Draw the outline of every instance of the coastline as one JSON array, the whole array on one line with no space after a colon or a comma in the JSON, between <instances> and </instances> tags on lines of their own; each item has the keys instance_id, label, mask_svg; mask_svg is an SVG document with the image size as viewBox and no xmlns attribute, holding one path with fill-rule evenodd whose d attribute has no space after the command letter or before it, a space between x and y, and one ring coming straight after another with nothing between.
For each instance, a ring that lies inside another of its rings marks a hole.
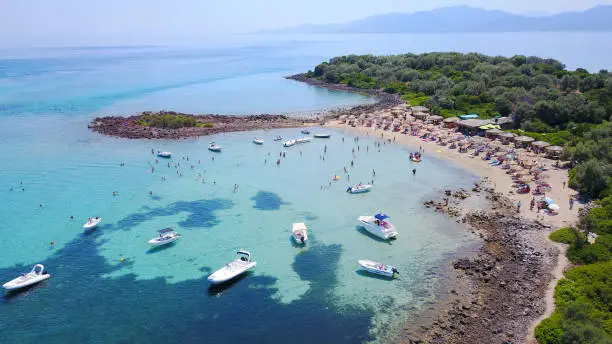
<instances>
[{"instance_id":1,"label":"coastline","mask_svg":"<svg viewBox=\"0 0 612 344\"><path fill-rule=\"evenodd\" d=\"M570 264L564 254L565 249L549 240L548 235L555 229L573 224L578 220L578 207L555 216L546 216L522 207L519 216L515 211L514 202L519 201L528 205L531 195L518 195L512 191L512 182L504 170L491 167L483 160L470 157L466 154L440 146L430 141L424 142L417 137L393 132L359 126L352 127L333 119L325 126L357 135L372 135L416 150L422 148L424 159L432 155L473 173L482 178L489 194L489 205L485 211L470 210L466 212L461 200L456 198L446 207L441 202L429 201L429 206L436 206L436 210L445 213L460 222L466 223L469 229L484 239L479 258L474 262L482 263L479 259L484 256L495 261L507 259L506 255L491 251L490 247L503 248L509 253L539 246L528 258L538 258L529 264L534 266L532 270L543 276L532 284L530 288L537 288L537 294L532 289L529 294L536 297L528 300L533 304L528 310L515 315L522 319L511 331L503 332L503 323L497 328L489 331L489 335L481 331L479 340L500 340L503 333L509 342L536 343L533 334L535 328L540 321L551 314L554 309L554 287ZM482 324L478 323L472 328L466 320L460 321L454 329L450 328L448 322L452 323L456 317L463 318L472 309L481 306L477 303L486 295L495 295L499 298L500 292L509 291L504 287L510 283L502 280L503 285L493 285L473 277L472 269L474 264L470 259L458 259L467 262L468 270L454 264L455 270L459 267L452 285L457 286L449 292L443 292L436 304L423 312L426 318L417 322L416 327L409 323L403 330L406 343L431 343L464 342L467 333L478 333L482 326L492 326L491 323ZM566 170L556 169L552 161L544 159L555 186L549 194L551 198L563 200L576 193L570 189L559 187L568 177ZM513 224L512 235L516 235L518 241L508 242L503 240L508 230L496 231L494 223L482 224L469 221L474 215L479 216L484 213L488 216L500 216ZM486 308L469 315L470 319L479 319L483 315L477 312L485 312ZM515 290L506 294L508 300L516 299ZM481 193L480 188L475 188L472 194ZM515 259L515 254L510 254L510 260ZM499 208L505 208L506 212L500 212ZM483 319L491 319L491 314Z\"/></svg>"}]
</instances>

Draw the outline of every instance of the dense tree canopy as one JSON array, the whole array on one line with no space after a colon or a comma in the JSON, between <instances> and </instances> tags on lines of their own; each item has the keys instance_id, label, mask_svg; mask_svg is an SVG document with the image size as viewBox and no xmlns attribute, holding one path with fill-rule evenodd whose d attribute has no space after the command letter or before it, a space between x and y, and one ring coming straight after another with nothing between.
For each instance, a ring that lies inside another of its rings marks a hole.
<instances>
[{"instance_id":1,"label":"dense tree canopy","mask_svg":"<svg viewBox=\"0 0 612 344\"><path fill-rule=\"evenodd\" d=\"M568 123L599 123L612 117L612 73L603 70L593 75L581 68L569 72L560 61L519 55L509 58L497 56L492 57L474 53L467 54L453 53L430 53L419 55L409 54L389 56L355 55L337 57L320 64L312 71L308 72L307 76L318 78L329 83L342 83L356 88L369 89L377 88L390 93L398 93L413 104L430 106L437 113L447 116L468 113L477 113L484 117L513 114L525 129L536 129L542 132L565 129Z\"/></svg>"}]
</instances>

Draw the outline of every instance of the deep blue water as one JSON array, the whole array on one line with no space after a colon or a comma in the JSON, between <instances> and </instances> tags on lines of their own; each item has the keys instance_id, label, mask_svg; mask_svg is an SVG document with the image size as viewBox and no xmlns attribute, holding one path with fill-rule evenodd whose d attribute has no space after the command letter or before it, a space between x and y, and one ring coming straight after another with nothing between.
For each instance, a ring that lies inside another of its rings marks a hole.
<instances>
[{"instance_id":1,"label":"deep blue water","mask_svg":"<svg viewBox=\"0 0 612 344\"><path fill-rule=\"evenodd\" d=\"M0 241L0 282L8 281L38 263L44 264L53 278L25 292L5 295L0 302L0 343L150 343L253 342L262 343L311 342L348 343L395 340L404 320L434 298L451 256L474 242L457 224L422 209L421 202L442 188L470 185L475 176L427 154L415 177L408 173L414 166L406 158L409 149L387 143L375 150L376 137L355 137L339 131L331 131L332 138L289 148L279 167L274 163L282 148L271 140L274 136L297 137L300 133L294 129L222 134L207 138L177 141L128 140L104 137L86 129L93 116L163 109L209 113L302 113L372 101L362 96L319 89L284 79L285 75L301 72L334 55L352 53L390 53L453 50L509 55L520 53L558 58L571 68L608 69L612 47L601 43L609 34L520 34L500 35L395 35L260 37L245 36L193 46L70 47L0 50L0 144L4 148L0 168L0 235L11 240ZM205 277L228 261L239 248L251 249L259 266L250 274L223 289L210 289ZM356 216L379 211L389 212L401 236L391 244L379 241L356 229ZM402 273L400 280L389 282L356 272L356 260L366 258L397 265ZM171 226L184 235L175 245L151 251L146 243L158 229ZM289 233L292 222L305 222L311 230L306 248L292 246ZM370 194L349 195L344 191L349 184L372 180L372 169L376 169L375 188ZM86 235L80 227L90 216L102 216L103 226ZM150 149L174 151L173 160L156 161ZM210 139L226 147L222 154L212 154L205 149ZM266 137L264 147L251 144L254 135ZM342 176L339 182L330 181L335 174Z\"/></svg>"}]
</instances>

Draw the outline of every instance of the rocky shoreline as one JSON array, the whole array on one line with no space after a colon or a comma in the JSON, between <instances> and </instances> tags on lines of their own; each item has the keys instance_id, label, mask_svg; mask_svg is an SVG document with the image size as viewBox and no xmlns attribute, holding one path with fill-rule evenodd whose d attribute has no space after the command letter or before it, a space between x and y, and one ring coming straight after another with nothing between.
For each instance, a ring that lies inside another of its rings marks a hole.
<instances>
[{"instance_id":1,"label":"rocky shoreline","mask_svg":"<svg viewBox=\"0 0 612 344\"><path fill-rule=\"evenodd\" d=\"M280 115L271 115L270 114L243 116L221 115L196 115L167 111L153 113L149 112L127 117L117 116L97 117L91 121L88 127L94 131L105 135L133 139L183 139L215 134L225 132L245 131L267 129L300 127L307 123L318 123L317 119L297 118ZM192 127L185 127L176 129L146 126L141 124L142 117L148 114L171 116L181 116L195 119L199 125Z\"/></svg>"},{"instance_id":2,"label":"rocky shoreline","mask_svg":"<svg viewBox=\"0 0 612 344\"><path fill-rule=\"evenodd\" d=\"M458 258L451 263L455 273L453 288L440 297L445 300L438 305L428 323L411 323L405 327L402 343L523 343L527 335L530 324L545 311L545 292L552 277L550 273L555 265L558 255L558 249L545 238L549 231L549 226L517 216L514 206L508 199L488 188L476 184L472 191L447 191L442 195L443 201L426 201L425 207L441 212L461 223L465 223L473 233L482 238L482 246L473 257ZM471 197L483 197L489 204L488 210L467 209L466 204Z\"/></svg>"}]
</instances>

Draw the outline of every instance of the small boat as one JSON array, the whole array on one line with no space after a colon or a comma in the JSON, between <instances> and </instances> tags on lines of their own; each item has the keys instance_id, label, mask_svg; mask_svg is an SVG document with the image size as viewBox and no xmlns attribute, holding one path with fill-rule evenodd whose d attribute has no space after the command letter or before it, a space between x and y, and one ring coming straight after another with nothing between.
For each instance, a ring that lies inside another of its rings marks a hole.
<instances>
[{"instance_id":1,"label":"small boat","mask_svg":"<svg viewBox=\"0 0 612 344\"><path fill-rule=\"evenodd\" d=\"M285 147L289 147L294 145L296 144L296 140L290 140L283 142L283 146Z\"/></svg>"},{"instance_id":2,"label":"small boat","mask_svg":"<svg viewBox=\"0 0 612 344\"><path fill-rule=\"evenodd\" d=\"M362 227L372 234L382 239L386 240L394 238L398 235L398 233L393 225L385 220L389 218L389 216L385 214L380 213L373 216L360 216L358 219Z\"/></svg>"},{"instance_id":3,"label":"small boat","mask_svg":"<svg viewBox=\"0 0 612 344\"><path fill-rule=\"evenodd\" d=\"M310 133L310 131L306 129L301 130L301 133L307 135L311 134Z\"/></svg>"},{"instance_id":4,"label":"small boat","mask_svg":"<svg viewBox=\"0 0 612 344\"><path fill-rule=\"evenodd\" d=\"M44 266L41 264L36 264L29 273L25 273L18 277L2 285L7 290L15 290L29 286L37 283L47 279L51 277L51 275L44 271Z\"/></svg>"},{"instance_id":5,"label":"small boat","mask_svg":"<svg viewBox=\"0 0 612 344\"><path fill-rule=\"evenodd\" d=\"M101 221L102 220L101 218L96 216L96 217L93 218L89 218L87 222L83 225L83 229L86 230L90 230L96 228Z\"/></svg>"},{"instance_id":6,"label":"small boat","mask_svg":"<svg viewBox=\"0 0 612 344\"><path fill-rule=\"evenodd\" d=\"M148 245L149 244L155 247L165 245L173 242L181 238L181 235L177 233L171 228L167 228L159 230L158 229L159 236L152 239L148 241Z\"/></svg>"},{"instance_id":7,"label":"small boat","mask_svg":"<svg viewBox=\"0 0 612 344\"><path fill-rule=\"evenodd\" d=\"M295 140L297 144L306 143L311 141L313 139L310 137L301 137L303 138L299 138Z\"/></svg>"},{"instance_id":8,"label":"small boat","mask_svg":"<svg viewBox=\"0 0 612 344\"><path fill-rule=\"evenodd\" d=\"M308 239L307 230L307 226L303 223L293 223L292 228L292 236L296 243L301 244L305 244Z\"/></svg>"},{"instance_id":9,"label":"small boat","mask_svg":"<svg viewBox=\"0 0 612 344\"><path fill-rule=\"evenodd\" d=\"M173 153L165 151L161 152L163 151L158 151L157 154L158 157L163 158L167 158L167 159L171 158L172 154Z\"/></svg>"},{"instance_id":10,"label":"small boat","mask_svg":"<svg viewBox=\"0 0 612 344\"><path fill-rule=\"evenodd\" d=\"M398 270L394 267L389 265L379 263L368 260L359 260L358 263L361 268L366 271L372 273L380 275L387 277L395 278L397 274L399 274Z\"/></svg>"},{"instance_id":11,"label":"small boat","mask_svg":"<svg viewBox=\"0 0 612 344\"><path fill-rule=\"evenodd\" d=\"M264 139L260 137L256 137L253 139L253 143L259 145L263 145L264 143Z\"/></svg>"},{"instance_id":12,"label":"small boat","mask_svg":"<svg viewBox=\"0 0 612 344\"><path fill-rule=\"evenodd\" d=\"M272 140L275 141L279 141L283 140L283 137L279 136L277 136L277 137Z\"/></svg>"},{"instance_id":13,"label":"small boat","mask_svg":"<svg viewBox=\"0 0 612 344\"><path fill-rule=\"evenodd\" d=\"M350 187L348 187L347 192L353 194L355 194L369 192L373 185L365 184L360 184Z\"/></svg>"},{"instance_id":14,"label":"small boat","mask_svg":"<svg viewBox=\"0 0 612 344\"><path fill-rule=\"evenodd\" d=\"M256 267L256 262L252 262L251 253L243 250L239 250L234 260L226 265L222 268L216 271L208 277L208 281L212 284L219 284L230 280Z\"/></svg>"},{"instance_id":15,"label":"small boat","mask_svg":"<svg viewBox=\"0 0 612 344\"><path fill-rule=\"evenodd\" d=\"M208 151L209 150L213 152L220 152L222 151L222 147L217 145L215 142L211 142L208 147Z\"/></svg>"},{"instance_id":16,"label":"small boat","mask_svg":"<svg viewBox=\"0 0 612 344\"><path fill-rule=\"evenodd\" d=\"M340 176L339 175L335 175L333 178L334 181L336 181L340 180Z\"/></svg>"},{"instance_id":17,"label":"small boat","mask_svg":"<svg viewBox=\"0 0 612 344\"><path fill-rule=\"evenodd\" d=\"M320 133L318 134L313 134L314 138L330 138L331 136L331 134L327 133Z\"/></svg>"}]
</instances>

